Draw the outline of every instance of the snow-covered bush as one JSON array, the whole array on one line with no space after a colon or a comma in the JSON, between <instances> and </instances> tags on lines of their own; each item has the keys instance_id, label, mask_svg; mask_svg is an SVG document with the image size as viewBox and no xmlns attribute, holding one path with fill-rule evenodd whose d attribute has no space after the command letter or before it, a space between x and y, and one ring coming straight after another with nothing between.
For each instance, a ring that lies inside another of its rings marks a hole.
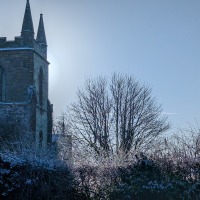
<instances>
[{"instance_id":1,"label":"snow-covered bush","mask_svg":"<svg viewBox=\"0 0 200 200\"><path fill-rule=\"evenodd\" d=\"M33 200L46 199L61 199L70 200L77 196L73 181L73 176L70 169L66 166L58 167L51 168L44 165L38 165L26 161L14 155L10 154L2 154L1 152L0 157L0 199L26 200L29 199Z\"/></svg>"},{"instance_id":2,"label":"snow-covered bush","mask_svg":"<svg viewBox=\"0 0 200 200\"><path fill-rule=\"evenodd\" d=\"M194 179L185 179L185 177L177 173L178 168L175 170L167 171L166 168L161 167L159 162L158 164L156 160L153 162L147 162L145 161L128 166L123 167L118 169L117 175L118 177L118 182L113 185L110 189L110 194L108 199L118 200L124 199L128 200L137 199L158 199L168 200L173 199L171 200L180 199L200 199L200 192L199 181ZM175 169L172 165L171 169Z\"/></svg>"}]
</instances>

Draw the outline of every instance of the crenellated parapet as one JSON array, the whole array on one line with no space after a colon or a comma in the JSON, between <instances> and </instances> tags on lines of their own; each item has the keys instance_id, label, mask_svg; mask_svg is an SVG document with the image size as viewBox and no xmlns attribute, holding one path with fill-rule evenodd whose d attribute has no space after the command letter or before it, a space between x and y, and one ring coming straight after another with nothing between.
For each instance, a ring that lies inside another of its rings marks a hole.
<instances>
[{"instance_id":1,"label":"crenellated parapet","mask_svg":"<svg viewBox=\"0 0 200 200\"><path fill-rule=\"evenodd\" d=\"M23 43L23 38L21 36L17 36L16 35L15 40L11 41L6 39L8 38L4 37L0 37L0 48L19 48L24 46Z\"/></svg>"},{"instance_id":2,"label":"crenellated parapet","mask_svg":"<svg viewBox=\"0 0 200 200\"><path fill-rule=\"evenodd\" d=\"M24 38L20 36L16 36L15 39L16 40L10 41L12 40L7 40L7 38L5 37L0 37L0 51L8 51L12 50L14 51L27 49L35 51L38 54L42 57L46 59L47 59L47 46L45 46L42 44L38 42L34 39L33 41L33 45L28 46L24 44Z\"/></svg>"}]
</instances>

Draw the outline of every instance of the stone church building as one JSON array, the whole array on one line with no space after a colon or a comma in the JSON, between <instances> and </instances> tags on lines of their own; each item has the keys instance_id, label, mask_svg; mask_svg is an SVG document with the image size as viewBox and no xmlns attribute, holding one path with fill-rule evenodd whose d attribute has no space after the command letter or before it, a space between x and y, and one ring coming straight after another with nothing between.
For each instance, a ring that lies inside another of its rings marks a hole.
<instances>
[{"instance_id":1,"label":"stone church building","mask_svg":"<svg viewBox=\"0 0 200 200\"><path fill-rule=\"evenodd\" d=\"M12 139L12 133L18 128L17 132L29 132L34 136L37 147L45 147L52 141L52 113L53 107L48 99L48 69L49 63L47 60L47 44L43 20L43 16L41 13L36 39L35 37L30 5L29 0L27 0L21 32L20 36L15 37L14 41L7 41L6 37L0 37L0 135L1 139L7 136L8 131L12 131L10 137ZM5 127L7 127L7 132L5 131Z\"/></svg>"}]
</instances>

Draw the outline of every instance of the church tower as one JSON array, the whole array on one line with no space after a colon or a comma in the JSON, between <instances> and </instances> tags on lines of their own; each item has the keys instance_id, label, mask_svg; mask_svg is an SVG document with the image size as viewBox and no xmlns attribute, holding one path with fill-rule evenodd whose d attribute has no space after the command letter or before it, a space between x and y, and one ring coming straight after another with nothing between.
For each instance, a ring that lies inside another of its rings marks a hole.
<instances>
[{"instance_id":1,"label":"church tower","mask_svg":"<svg viewBox=\"0 0 200 200\"><path fill-rule=\"evenodd\" d=\"M29 0L27 0L25 10L23 22L22 24L21 35L16 37L14 41L7 41L5 37L0 37L0 112L6 112L10 115L18 117L23 113L23 117L17 122L22 123L22 127L26 127L26 131L33 132L37 148L44 147L44 148L51 142L52 126L52 106L48 98L48 67L49 63L47 60L47 44L43 19L43 15L41 13L39 23L36 39L35 38L34 28L32 18L30 4ZM0 119L8 115L0 115Z\"/></svg>"}]
</instances>

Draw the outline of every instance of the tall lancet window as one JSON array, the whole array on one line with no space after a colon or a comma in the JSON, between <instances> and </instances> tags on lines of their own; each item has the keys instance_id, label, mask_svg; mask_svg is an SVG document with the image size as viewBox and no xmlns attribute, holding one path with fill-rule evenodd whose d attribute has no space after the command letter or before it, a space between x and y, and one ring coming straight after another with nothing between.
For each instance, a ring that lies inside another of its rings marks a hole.
<instances>
[{"instance_id":1,"label":"tall lancet window","mask_svg":"<svg viewBox=\"0 0 200 200\"><path fill-rule=\"evenodd\" d=\"M43 94L44 96L43 92L44 82L44 77L42 68L40 68L39 77L39 103L41 107L43 104Z\"/></svg>"},{"instance_id":2,"label":"tall lancet window","mask_svg":"<svg viewBox=\"0 0 200 200\"><path fill-rule=\"evenodd\" d=\"M2 66L0 64L0 101L5 101L5 92L6 94L5 87L5 72Z\"/></svg>"},{"instance_id":3,"label":"tall lancet window","mask_svg":"<svg viewBox=\"0 0 200 200\"><path fill-rule=\"evenodd\" d=\"M39 133L39 146L42 147L43 137L43 132L41 130Z\"/></svg>"}]
</instances>

